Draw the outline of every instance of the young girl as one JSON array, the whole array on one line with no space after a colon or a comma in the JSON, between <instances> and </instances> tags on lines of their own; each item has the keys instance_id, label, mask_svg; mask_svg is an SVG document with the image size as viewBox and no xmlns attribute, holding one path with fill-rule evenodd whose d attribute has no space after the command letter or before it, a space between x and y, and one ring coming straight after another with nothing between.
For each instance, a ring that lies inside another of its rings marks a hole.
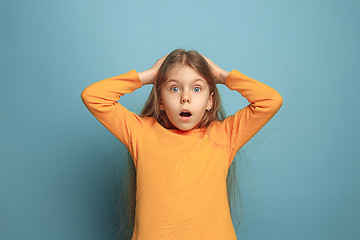
<instances>
[{"instance_id":1,"label":"young girl","mask_svg":"<svg viewBox=\"0 0 360 240\"><path fill-rule=\"evenodd\" d=\"M88 110L113 134L126 146L130 153L136 170L136 200L135 219L132 240L201 240L230 240L237 239L232 222L228 199L226 182L228 170L237 152L248 141L277 113L283 102L281 95L274 89L235 70L228 72L222 69L204 56L193 50L176 49L156 62L149 70L139 72L135 70L94 83L83 90L81 97ZM250 104L224 120L221 115L220 97L215 84L225 84L229 89L238 91ZM140 115L131 112L117 102L125 93L130 93L146 84L154 84L151 93Z\"/></svg>"}]
</instances>

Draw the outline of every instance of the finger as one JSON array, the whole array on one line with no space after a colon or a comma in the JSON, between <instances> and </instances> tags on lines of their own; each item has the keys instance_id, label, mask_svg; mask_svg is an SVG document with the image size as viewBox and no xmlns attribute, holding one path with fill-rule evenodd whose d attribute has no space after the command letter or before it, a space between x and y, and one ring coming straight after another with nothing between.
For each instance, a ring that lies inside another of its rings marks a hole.
<instances>
[{"instance_id":1,"label":"finger","mask_svg":"<svg viewBox=\"0 0 360 240\"><path fill-rule=\"evenodd\" d=\"M213 67L213 62L208 58L202 55L211 67L212 65Z\"/></svg>"},{"instance_id":2,"label":"finger","mask_svg":"<svg viewBox=\"0 0 360 240\"><path fill-rule=\"evenodd\" d=\"M200 54L204 59L208 61L208 58L201 54Z\"/></svg>"},{"instance_id":3,"label":"finger","mask_svg":"<svg viewBox=\"0 0 360 240\"><path fill-rule=\"evenodd\" d=\"M158 60L159 62L163 62L165 59L169 54L166 55Z\"/></svg>"}]
</instances>

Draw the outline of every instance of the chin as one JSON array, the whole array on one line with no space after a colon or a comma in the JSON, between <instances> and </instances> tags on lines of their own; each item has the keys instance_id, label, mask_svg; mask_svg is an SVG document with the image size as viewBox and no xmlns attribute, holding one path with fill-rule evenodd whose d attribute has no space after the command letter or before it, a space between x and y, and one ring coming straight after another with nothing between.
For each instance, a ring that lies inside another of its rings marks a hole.
<instances>
[{"instance_id":1,"label":"chin","mask_svg":"<svg viewBox=\"0 0 360 240\"><path fill-rule=\"evenodd\" d=\"M182 131L188 131L193 129L191 128L180 128L178 127L176 128Z\"/></svg>"},{"instance_id":2,"label":"chin","mask_svg":"<svg viewBox=\"0 0 360 240\"><path fill-rule=\"evenodd\" d=\"M199 126L197 125L193 126L187 127L177 127L178 129L183 131L187 131L199 128Z\"/></svg>"},{"instance_id":3,"label":"chin","mask_svg":"<svg viewBox=\"0 0 360 240\"><path fill-rule=\"evenodd\" d=\"M195 127L183 127L175 126L176 128L182 131L188 131L193 129Z\"/></svg>"}]
</instances>

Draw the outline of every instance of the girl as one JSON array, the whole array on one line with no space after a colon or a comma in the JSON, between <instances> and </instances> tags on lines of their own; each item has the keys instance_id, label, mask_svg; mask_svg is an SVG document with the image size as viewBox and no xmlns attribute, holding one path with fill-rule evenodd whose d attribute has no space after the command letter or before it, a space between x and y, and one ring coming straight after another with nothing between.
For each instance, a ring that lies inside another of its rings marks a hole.
<instances>
[{"instance_id":1,"label":"girl","mask_svg":"<svg viewBox=\"0 0 360 240\"><path fill-rule=\"evenodd\" d=\"M283 102L281 95L274 89L235 70L228 72L222 69L204 56L193 50L176 49L169 54L161 58L148 70L141 72L135 70L94 83L83 90L81 97L88 110L113 134L128 148L136 171L136 198L135 219L132 240L173 240L197 240L201 239L214 240L230 240L237 239L232 222L228 199L226 182L228 170L237 152L248 141L277 113ZM219 94L215 84L225 84L229 89L237 91L251 103L233 115L223 119ZM131 112L117 102L125 93L130 93L146 84L154 84L151 93L140 115Z\"/></svg>"}]
</instances>

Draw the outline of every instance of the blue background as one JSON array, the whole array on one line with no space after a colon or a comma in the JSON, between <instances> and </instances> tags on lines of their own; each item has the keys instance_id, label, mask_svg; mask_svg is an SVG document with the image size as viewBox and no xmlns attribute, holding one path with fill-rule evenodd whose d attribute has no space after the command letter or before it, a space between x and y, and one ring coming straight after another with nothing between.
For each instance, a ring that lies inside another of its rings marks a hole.
<instances>
[{"instance_id":1,"label":"blue background","mask_svg":"<svg viewBox=\"0 0 360 240\"><path fill-rule=\"evenodd\" d=\"M1 82L0 93L1 115L0 134L1 138L0 185L0 239L9 240L29 239L76 240L115 239L114 230L116 217L115 208L117 184L126 164L125 149L119 141L94 118L82 103L80 96L83 89L92 83L136 69L140 72L151 67L157 59L177 48L196 49L227 71L235 69L274 88L283 96L284 102L279 112L241 151L243 161L240 161L242 193L244 204L244 224L237 231L238 239L270 239L283 240L311 239L322 240L342 239L351 240L360 239L359 217L360 213L360 169L358 144L359 128L358 92L360 88L357 68L359 64L359 1L292 0L190 1L106 1L94 0L32 1L1 1ZM246 99L223 86L219 86L224 106L229 116L247 105ZM121 103L138 114L151 88L145 86L122 98Z\"/></svg>"}]
</instances>

